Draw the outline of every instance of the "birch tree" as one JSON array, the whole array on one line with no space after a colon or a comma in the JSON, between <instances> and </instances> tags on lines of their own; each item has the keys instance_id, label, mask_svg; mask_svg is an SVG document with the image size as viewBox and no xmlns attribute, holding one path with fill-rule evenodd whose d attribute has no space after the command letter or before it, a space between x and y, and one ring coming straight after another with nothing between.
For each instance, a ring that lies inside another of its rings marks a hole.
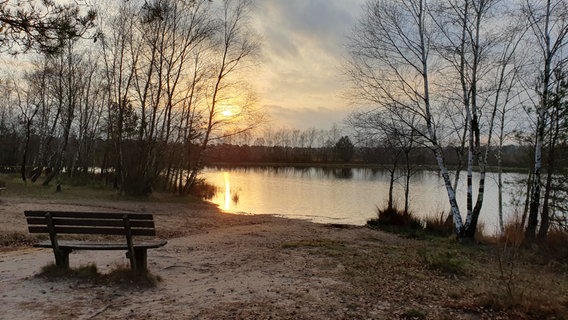
<instances>
[{"instance_id":1,"label":"birch tree","mask_svg":"<svg viewBox=\"0 0 568 320\"><path fill-rule=\"evenodd\" d=\"M428 2L424 0L402 1L372 1L368 2L363 16L351 40L352 44L351 59L348 66L348 74L354 85L354 89L364 99L396 114L415 115L420 121L420 125L414 127L433 152L445 185L457 235L461 238L466 234L454 190L445 160L442 146L438 136L439 128L435 118L430 79L438 70L432 70L432 60L431 56L434 25L428 11ZM410 125L405 117L399 119L403 124ZM395 111L401 108L405 113Z\"/></svg>"},{"instance_id":2,"label":"birch tree","mask_svg":"<svg viewBox=\"0 0 568 320\"><path fill-rule=\"evenodd\" d=\"M496 35L498 31L496 18L503 8L498 6L501 2L497 0L455 0L395 2L378 0L369 2L365 15L354 33L352 57L349 72L356 93L365 99L394 114L411 114L422 120L420 125L409 123L408 117L399 116L401 121L421 134L434 154L446 188L457 237L474 238L484 198L487 166L497 108L501 103L498 93L504 86L489 87L490 79L495 77L496 58L504 47ZM467 188L466 218L463 222L456 199L457 175L452 185L444 156L443 143L449 136L467 146ZM474 202L473 175L475 169L479 174L477 197ZM447 127L460 128L452 133L447 131ZM496 97L496 103L489 103L491 96ZM405 113L396 110L406 110Z\"/></svg>"},{"instance_id":3,"label":"birch tree","mask_svg":"<svg viewBox=\"0 0 568 320\"><path fill-rule=\"evenodd\" d=\"M545 134L551 124L550 118L553 113L554 101L551 97L551 92L554 85L554 73L561 72L568 59L565 53L565 48L568 43L568 2L561 0L550 0L538 1L526 0L523 10L526 18L530 25L533 35L534 44L539 49L537 61L539 66L537 88L538 103L536 109L535 159L534 160L533 183L531 192L528 222L525 234L525 243L535 242L539 211L543 229L540 237L545 238L548 226L548 211L550 196L550 185L547 180L544 199L541 198L542 185L543 153L545 141ZM548 164L546 168L550 174L554 174L554 145L549 146Z\"/></svg>"}]
</instances>

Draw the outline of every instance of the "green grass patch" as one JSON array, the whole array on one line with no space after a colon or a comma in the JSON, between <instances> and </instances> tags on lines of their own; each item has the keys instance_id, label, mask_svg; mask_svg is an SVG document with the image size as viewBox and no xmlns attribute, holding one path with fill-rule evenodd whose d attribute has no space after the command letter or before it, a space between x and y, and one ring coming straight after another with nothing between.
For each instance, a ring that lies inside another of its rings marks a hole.
<instances>
[{"instance_id":1,"label":"green grass patch","mask_svg":"<svg viewBox=\"0 0 568 320\"><path fill-rule=\"evenodd\" d=\"M118 200L119 198L118 192L110 187L105 187L96 181L80 183L77 181L64 179L61 184L61 192L56 192L56 183L54 180L49 186L43 186L41 181L39 180L34 183L30 180L24 182L18 174L0 174L0 180L4 181L7 189L3 192L3 196L10 197L23 197L41 199L83 199Z\"/></svg>"}]
</instances>

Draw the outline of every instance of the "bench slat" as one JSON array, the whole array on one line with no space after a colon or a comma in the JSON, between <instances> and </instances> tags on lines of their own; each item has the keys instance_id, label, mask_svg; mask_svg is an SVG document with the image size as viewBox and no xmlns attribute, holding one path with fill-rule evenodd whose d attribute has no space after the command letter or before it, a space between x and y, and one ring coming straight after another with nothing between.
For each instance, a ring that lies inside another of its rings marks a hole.
<instances>
[{"instance_id":1,"label":"bench slat","mask_svg":"<svg viewBox=\"0 0 568 320\"><path fill-rule=\"evenodd\" d=\"M125 243L107 243L89 242L67 241L59 241L59 246L64 249L83 250L124 250L128 249L127 244ZM146 241L134 243L134 248L147 248L145 249L157 248L165 245L168 242L164 240L157 240L153 241ZM50 240L40 242L34 245L34 247L47 248L51 248L52 246Z\"/></svg>"},{"instance_id":2,"label":"bench slat","mask_svg":"<svg viewBox=\"0 0 568 320\"><path fill-rule=\"evenodd\" d=\"M121 219L92 219L63 218L53 218L53 224L57 226L59 225L74 226L100 226L119 227L124 228L124 223ZM155 226L153 220L132 220L130 224L134 228L154 228ZM28 217L26 222L30 225L46 225L48 220L44 217Z\"/></svg>"},{"instance_id":3,"label":"bench slat","mask_svg":"<svg viewBox=\"0 0 568 320\"><path fill-rule=\"evenodd\" d=\"M78 212L56 211L47 211L29 210L24 212L26 217L44 217L47 212L49 212L53 218L72 218L101 219L122 219L123 215L127 215L130 220L153 220L152 214L128 213L119 213L97 212Z\"/></svg>"},{"instance_id":4,"label":"bench slat","mask_svg":"<svg viewBox=\"0 0 568 320\"><path fill-rule=\"evenodd\" d=\"M103 235L126 235L126 232L124 228L100 227L90 227L68 226L59 226L55 225L55 232L58 234L87 234L96 235L94 234ZM155 229L134 228L130 230L132 231L132 235L141 236L156 236ZM49 233L49 228L46 226L28 226L29 233Z\"/></svg>"}]
</instances>

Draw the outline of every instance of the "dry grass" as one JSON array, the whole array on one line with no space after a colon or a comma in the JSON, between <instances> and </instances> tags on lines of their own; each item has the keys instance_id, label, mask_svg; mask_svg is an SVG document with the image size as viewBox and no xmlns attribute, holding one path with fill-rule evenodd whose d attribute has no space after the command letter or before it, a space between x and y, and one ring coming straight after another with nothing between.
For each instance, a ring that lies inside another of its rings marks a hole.
<instances>
[{"instance_id":1,"label":"dry grass","mask_svg":"<svg viewBox=\"0 0 568 320\"><path fill-rule=\"evenodd\" d=\"M473 319L568 319L568 279L565 272L559 272L556 264L543 265L536 262L533 256L522 249L502 248L480 245L465 246L447 238L423 241L412 240L406 245L390 247L381 247L361 249L346 247L343 254L336 256L346 268L345 279L352 283L352 288L344 293L360 299L370 296L401 309L395 313L415 318L440 319L455 319L454 312L471 314ZM435 308L425 308L424 305L439 306Z\"/></svg>"},{"instance_id":2,"label":"dry grass","mask_svg":"<svg viewBox=\"0 0 568 320\"><path fill-rule=\"evenodd\" d=\"M56 281L62 279L79 279L83 281L88 281L95 284L101 284L126 288L138 288L140 289L156 287L158 283L162 281L162 277L153 274L148 271L143 271L134 273L128 265L117 265L107 274L103 274L99 272L96 265L93 263L87 265L83 265L76 268L65 269L59 267L54 264L50 264L42 267L41 272L36 276L52 281Z\"/></svg>"},{"instance_id":3,"label":"dry grass","mask_svg":"<svg viewBox=\"0 0 568 320\"><path fill-rule=\"evenodd\" d=\"M99 276L98 270L95 264L82 265L77 268L73 268L67 269L59 267L53 263L42 267L40 273L36 276L43 278L53 281L63 278L70 278L88 280L96 280Z\"/></svg>"},{"instance_id":4,"label":"dry grass","mask_svg":"<svg viewBox=\"0 0 568 320\"><path fill-rule=\"evenodd\" d=\"M155 275L146 270L139 272L133 273L129 265L116 265L109 273L102 276L107 283L124 287L151 288L155 287L163 280L159 275Z\"/></svg>"},{"instance_id":5,"label":"dry grass","mask_svg":"<svg viewBox=\"0 0 568 320\"><path fill-rule=\"evenodd\" d=\"M9 248L15 248L33 245L37 241L37 237L30 235L29 233L25 233L16 231L4 231L0 230L0 247Z\"/></svg>"},{"instance_id":6,"label":"dry grass","mask_svg":"<svg viewBox=\"0 0 568 320\"><path fill-rule=\"evenodd\" d=\"M405 212L394 207L382 209L378 207L376 208L377 214L377 218L369 220L366 225L370 227L383 230L389 232L399 233L411 237L417 237L422 232L424 227L422 221L414 216L411 212Z\"/></svg>"},{"instance_id":7,"label":"dry grass","mask_svg":"<svg viewBox=\"0 0 568 320\"><path fill-rule=\"evenodd\" d=\"M282 248L286 249L303 248L335 248L344 247L343 243L334 240L326 239L311 239L307 240L304 240L289 242L282 244Z\"/></svg>"},{"instance_id":8,"label":"dry grass","mask_svg":"<svg viewBox=\"0 0 568 320\"><path fill-rule=\"evenodd\" d=\"M446 216L443 211L439 216L431 216L424 219L424 223L425 225L424 230L428 233L437 236L448 237L456 233L455 232L454 225L450 215Z\"/></svg>"}]
</instances>

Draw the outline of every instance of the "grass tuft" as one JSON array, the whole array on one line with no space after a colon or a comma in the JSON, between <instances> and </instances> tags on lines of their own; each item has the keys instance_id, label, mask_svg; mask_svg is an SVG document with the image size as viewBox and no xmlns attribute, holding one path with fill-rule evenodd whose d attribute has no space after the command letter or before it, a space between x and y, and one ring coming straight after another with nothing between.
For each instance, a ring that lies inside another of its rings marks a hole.
<instances>
[{"instance_id":1,"label":"grass tuft","mask_svg":"<svg viewBox=\"0 0 568 320\"><path fill-rule=\"evenodd\" d=\"M413 216L411 212L406 212L402 210L399 210L395 207L381 209L377 207L377 213L378 217L373 219L368 220L367 225L369 227L406 235L410 237L417 237L423 230L423 224L419 219Z\"/></svg>"},{"instance_id":2,"label":"grass tuft","mask_svg":"<svg viewBox=\"0 0 568 320\"><path fill-rule=\"evenodd\" d=\"M462 257L460 257L456 251L445 250L443 251L438 251L434 252L428 251L419 251L418 253L421 258L423 263L431 269L439 271L446 274L459 275L466 275L465 262L466 260Z\"/></svg>"},{"instance_id":3,"label":"grass tuft","mask_svg":"<svg viewBox=\"0 0 568 320\"><path fill-rule=\"evenodd\" d=\"M203 179L198 179L192 187L190 191L190 194L199 198L208 200L213 198L218 191L217 187L213 185L208 183Z\"/></svg>"},{"instance_id":4,"label":"grass tuft","mask_svg":"<svg viewBox=\"0 0 568 320\"><path fill-rule=\"evenodd\" d=\"M128 287L133 286L145 288L151 288L156 287L158 283L162 281L162 279L160 276L154 275L147 270L134 273L132 271L128 265L121 265L116 267L108 274L104 275L104 277L107 281L109 283Z\"/></svg>"},{"instance_id":5,"label":"grass tuft","mask_svg":"<svg viewBox=\"0 0 568 320\"><path fill-rule=\"evenodd\" d=\"M51 280L55 280L59 278L66 278L89 279L94 280L98 278L99 276L98 270L95 264L91 263L91 264L79 266L78 268L68 268L70 269L61 268L56 265L52 263L41 268L41 272L37 276Z\"/></svg>"},{"instance_id":6,"label":"grass tuft","mask_svg":"<svg viewBox=\"0 0 568 320\"><path fill-rule=\"evenodd\" d=\"M117 266L107 274L101 274L94 263L80 266L77 268L71 268L67 269L61 268L52 263L43 267L37 277L44 278L53 281L60 279L76 279L85 280L95 284L100 284L130 288L151 288L156 287L158 283L162 281L162 277L153 274L148 271L144 271L133 273L129 266L125 265L121 265Z\"/></svg>"},{"instance_id":7,"label":"grass tuft","mask_svg":"<svg viewBox=\"0 0 568 320\"><path fill-rule=\"evenodd\" d=\"M455 232L451 214L444 218L444 212L442 212L439 217L435 217L431 216L424 219L424 223L425 225L424 230L429 234L437 236L446 237L452 236Z\"/></svg>"},{"instance_id":8,"label":"grass tuft","mask_svg":"<svg viewBox=\"0 0 568 320\"><path fill-rule=\"evenodd\" d=\"M498 239L500 243L510 246L514 247L518 247L522 245L524 237L524 229L520 222L514 221L507 223L504 227L504 232L500 235L499 239Z\"/></svg>"}]
</instances>

